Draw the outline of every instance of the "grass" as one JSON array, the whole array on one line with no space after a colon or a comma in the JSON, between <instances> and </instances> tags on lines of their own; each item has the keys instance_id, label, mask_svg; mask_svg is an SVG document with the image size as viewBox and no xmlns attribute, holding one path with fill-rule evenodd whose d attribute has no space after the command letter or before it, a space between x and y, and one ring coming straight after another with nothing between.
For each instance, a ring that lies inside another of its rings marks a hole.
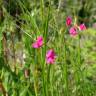
<instances>
[{"instance_id":1,"label":"grass","mask_svg":"<svg viewBox=\"0 0 96 96\"><path fill-rule=\"evenodd\" d=\"M96 38L96 33L94 29L89 27L85 30L81 32L75 37L71 37L69 33L69 27L66 27L66 17L69 16L68 13L61 10L56 9L52 4L52 1L50 0L46 2L45 0L40 0L37 4L37 0L30 1L26 2L21 0L17 0L14 6L13 6L12 6L11 1L7 2L10 9L6 8L3 3L1 8L4 16L2 17L5 19L0 19L2 22L0 20L0 76L0 96L34 96L95 96L96 94L96 70L95 72L96 66L96 51L95 53L96 47L95 48L96 44L95 42ZM46 53L49 49L53 49L55 51L56 55L56 60L54 64L46 64ZM42 47L37 49L32 48L32 43L35 42L35 41L38 36L42 36L44 40L44 43ZM78 19L79 18L76 13L78 8L75 10L73 7L72 12L74 12L69 14L72 16L73 26L76 22L78 24L80 23ZM20 14L13 14L17 16L14 16L12 14L11 6L15 11L15 6L17 6L16 8L19 8ZM68 12L70 12L70 7Z\"/></svg>"}]
</instances>

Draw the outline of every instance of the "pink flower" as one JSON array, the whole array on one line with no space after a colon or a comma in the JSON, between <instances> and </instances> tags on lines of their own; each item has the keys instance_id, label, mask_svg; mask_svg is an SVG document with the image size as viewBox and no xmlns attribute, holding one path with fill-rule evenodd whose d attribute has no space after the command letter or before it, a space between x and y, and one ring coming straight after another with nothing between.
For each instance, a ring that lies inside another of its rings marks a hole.
<instances>
[{"instance_id":1,"label":"pink flower","mask_svg":"<svg viewBox=\"0 0 96 96\"><path fill-rule=\"evenodd\" d=\"M54 50L50 49L49 51L48 49L46 56L46 60L47 64L53 64L55 62L56 56Z\"/></svg>"},{"instance_id":2,"label":"pink flower","mask_svg":"<svg viewBox=\"0 0 96 96\"><path fill-rule=\"evenodd\" d=\"M66 21L66 25L69 26L70 26L72 22L72 18L71 17L67 17Z\"/></svg>"},{"instance_id":3,"label":"pink flower","mask_svg":"<svg viewBox=\"0 0 96 96\"><path fill-rule=\"evenodd\" d=\"M36 41L36 43L35 41L32 45L33 48L38 48L42 47L43 43L43 37L41 36L39 36Z\"/></svg>"},{"instance_id":4,"label":"pink flower","mask_svg":"<svg viewBox=\"0 0 96 96\"><path fill-rule=\"evenodd\" d=\"M84 31L82 30L86 30L86 28L85 24L81 24L79 27L79 30Z\"/></svg>"},{"instance_id":5,"label":"pink flower","mask_svg":"<svg viewBox=\"0 0 96 96\"><path fill-rule=\"evenodd\" d=\"M70 35L73 36L73 37L77 35L77 31L75 27L71 27L69 31Z\"/></svg>"}]
</instances>

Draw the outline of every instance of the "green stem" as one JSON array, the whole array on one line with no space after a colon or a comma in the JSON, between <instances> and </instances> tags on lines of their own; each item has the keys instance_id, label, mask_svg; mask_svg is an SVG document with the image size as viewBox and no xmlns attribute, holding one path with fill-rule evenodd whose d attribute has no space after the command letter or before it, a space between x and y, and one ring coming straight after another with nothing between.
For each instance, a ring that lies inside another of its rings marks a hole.
<instances>
[{"instance_id":1,"label":"green stem","mask_svg":"<svg viewBox=\"0 0 96 96\"><path fill-rule=\"evenodd\" d=\"M35 50L35 58L34 56L35 63L34 74L33 72L34 80L34 86L35 92L35 96L38 96L37 87L38 86L37 83L37 67L38 61L37 63L38 57L36 53L37 53L37 50Z\"/></svg>"},{"instance_id":2,"label":"green stem","mask_svg":"<svg viewBox=\"0 0 96 96\"><path fill-rule=\"evenodd\" d=\"M46 66L46 58L45 60L46 56L47 42L48 29L49 19L50 12L50 8L49 6L48 11L47 18L44 20L43 21L44 26L43 24L44 35L43 33L44 39L44 47L42 51L43 58L44 58L42 62L43 66L42 64L43 73L42 71L43 77L43 90L44 96L48 96L48 87L47 89L48 86L46 76L46 72L45 74L46 70L45 72L46 68L45 70ZM43 0L41 0L42 7L41 5L42 9L42 16L45 16L44 15L43 11L44 12L43 6L44 8L43 2L44 4ZM43 17L41 18L44 19Z\"/></svg>"},{"instance_id":3,"label":"green stem","mask_svg":"<svg viewBox=\"0 0 96 96\"><path fill-rule=\"evenodd\" d=\"M64 74L65 72L65 84L66 96L70 96L69 95L68 82L68 66L66 60L66 43L64 46L64 56L65 68L64 72L65 70Z\"/></svg>"},{"instance_id":4,"label":"green stem","mask_svg":"<svg viewBox=\"0 0 96 96\"><path fill-rule=\"evenodd\" d=\"M52 89L50 90L51 91L51 96L53 96L53 65L50 64L48 69L48 79L47 79L49 82L48 83L49 86L48 87L49 89ZM48 94L48 96L50 95L50 94ZM49 93L49 92L48 92Z\"/></svg>"},{"instance_id":5,"label":"green stem","mask_svg":"<svg viewBox=\"0 0 96 96\"><path fill-rule=\"evenodd\" d=\"M82 63L81 65L82 61L81 63L81 52L80 39L80 34L78 37L79 41L78 52L78 68L79 72L80 73L76 74L80 76L79 79L80 87L82 94L82 96L86 96L84 95L84 91L83 88L84 90L83 86L84 80L83 74L81 68ZM81 83L80 77L82 80L82 81Z\"/></svg>"}]
</instances>

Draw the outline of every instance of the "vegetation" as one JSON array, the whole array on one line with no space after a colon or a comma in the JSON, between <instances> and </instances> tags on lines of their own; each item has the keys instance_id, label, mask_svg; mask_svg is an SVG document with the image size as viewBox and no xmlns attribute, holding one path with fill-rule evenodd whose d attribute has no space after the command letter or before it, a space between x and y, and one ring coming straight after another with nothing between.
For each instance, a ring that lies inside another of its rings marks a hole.
<instances>
[{"instance_id":1,"label":"vegetation","mask_svg":"<svg viewBox=\"0 0 96 96\"><path fill-rule=\"evenodd\" d=\"M96 4L95 0L0 0L0 96L96 96L96 30L96 7L95 9Z\"/></svg>"}]
</instances>

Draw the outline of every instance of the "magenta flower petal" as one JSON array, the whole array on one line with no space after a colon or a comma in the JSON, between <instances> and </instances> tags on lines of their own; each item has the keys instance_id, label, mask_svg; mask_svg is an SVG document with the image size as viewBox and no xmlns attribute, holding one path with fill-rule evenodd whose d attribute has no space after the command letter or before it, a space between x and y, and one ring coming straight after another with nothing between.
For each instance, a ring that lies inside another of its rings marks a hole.
<instances>
[{"instance_id":1,"label":"magenta flower petal","mask_svg":"<svg viewBox=\"0 0 96 96\"><path fill-rule=\"evenodd\" d=\"M36 42L32 44L32 47L35 48L39 48L38 43Z\"/></svg>"},{"instance_id":2,"label":"magenta flower petal","mask_svg":"<svg viewBox=\"0 0 96 96\"><path fill-rule=\"evenodd\" d=\"M72 18L68 16L66 20L66 25L69 26L70 26L72 22Z\"/></svg>"},{"instance_id":3,"label":"magenta flower petal","mask_svg":"<svg viewBox=\"0 0 96 96\"><path fill-rule=\"evenodd\" d=\"M39 36L36 41L36 43L35 41L32 45L33 48L39 48L43 46L43 37L41 36Z\"/></svg>"},{"instance_id":4,"label":"magenta flower petal","mask_svg":"<svg viewBox=\"0 0 96 96\"><path fill-rule=\"evenodd\" d=\"M79 27L79 28L81 31L86 30L86 28L85 24L81 24Z\"/></svg>"},{"instance_id":5,"label":"magenta flower petal","mask_svg":"<svg viewBox=\"0 0 96 96\"><path fill-rule=\"evenodd\" d=\"M50 49L49 51L48 49L46 56L46 60L47 64L53 64L55 62L56 56L54 50Z\"/></svg>"},{"instance_id":6,"label":"magenta flower petal","mask_svg":"<svg viewBox=\"0 0 96 96\"><path fill-rule=\"evenodd\" d=\"M44 37L40 36L37 38L37 42L40 48L43 44L43 38Z\"/></svg>"},{"instance_id":7,"label":"magenta flower petal","mask_svg":"<svg viewBox=\"0 0 96 96\"><path fill-rule=\"evenodd\" d=\"M48 58L47 61L48 64L53 64L54 63L54 59L50 58Z\"/></svg>"},{"instance_id":8,"label":"magenta flower petal","mask_svg":"<svg viewBox=\"0 0 96 96\"><path fill-rule=\"evenodd\" d=\"M39 36L36 41L39 42L43 41L43 37L41 36Z\"/></svg>"},{"instance_id":9,"label":"magenta flower petal","mask_svg":"<svg viewBox=\"0 0 96 96\"><path fill-rule=\"evenodd\" d=\"M75 27L71 27L69 31L70 35L72 36L76 36L77 35L77 31Z\"/></svg>"},{"instance_id":10,"label":"magenta flower petal","mask_svg":"<svg viewBox=\"0 0 96 96\"><path fill-rule=\"evenodd\" d=\"M46 57L49 57L53 55L54 53L55 52L51 49L47 52Z\"/></svg>"},{"instance_id":11,"label":"magenta flower petal","mask_svg":"<svg viewBox=\"0 0 96 96\"><path fill-rule=\"evenodd\" d=\"M43 44L43 42L40 42L38 44L40 48Z\"/></svg>"}]
</instances>

